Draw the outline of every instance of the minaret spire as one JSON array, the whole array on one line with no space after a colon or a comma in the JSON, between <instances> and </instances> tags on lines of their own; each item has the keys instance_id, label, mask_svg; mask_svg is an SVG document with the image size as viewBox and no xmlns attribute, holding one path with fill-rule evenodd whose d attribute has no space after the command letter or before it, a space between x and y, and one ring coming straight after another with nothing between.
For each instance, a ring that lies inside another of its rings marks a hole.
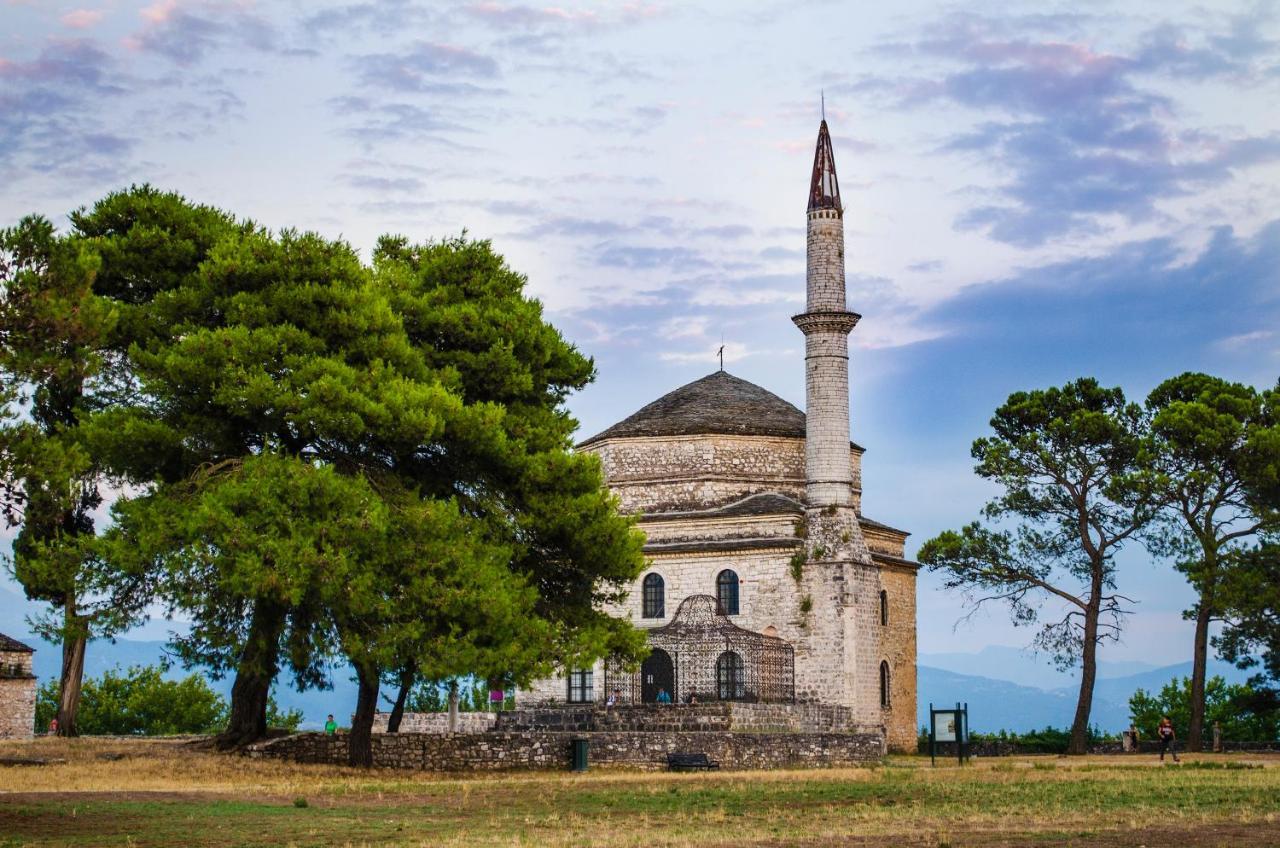
<instances>
[{"instance_id":1,"label":"minaret spire","mask_svg":"<svg viewBox=\"0 0 1280 848\"><path fill-rule=\"evenodd\" d=\"M816 209L834 209L840 217L843 214L831 140L825 117L821 121L815 153L809 193L808 211L812 212Z\"/></svg>"}]
</instances>

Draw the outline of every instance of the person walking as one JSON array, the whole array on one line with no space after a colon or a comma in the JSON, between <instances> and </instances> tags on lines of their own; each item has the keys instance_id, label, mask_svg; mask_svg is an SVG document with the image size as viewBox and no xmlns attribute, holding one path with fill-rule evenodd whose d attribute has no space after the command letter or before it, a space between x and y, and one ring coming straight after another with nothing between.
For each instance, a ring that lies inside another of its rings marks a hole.
<instances>
[{"instance_id":1,"label":"person walking","mask_svg":"<svg viewBox=\"0 0 1280 848\"><path fill-rule=\"evenodd\" d=\"M1157 734L1160 741L1160 761L1163 763L1166 751L1170 752L1174 762L1180 762L1179 758L1176 752L1176 734L1172 722L1168 716L1164 716L1159 723L1157 730Z\"/></svg>"},{"instance_id":2,"label":"person walking","mask_svg":"<svg viewBox=\"0 0 1280 848\"><path fill-rule=\"evenodd\" d=\"M658 704L671 704L672 701L671 697L664 688L660 688L655 699Z\"/></svg>"},{"instance_id":3,"label":"person walking","mask_svg":"<svg viewBox=\"0 0 1280 848\"><path fill-rule=\"evenodd\" d=\"M329 714L324 727L325 733L329 735L336 735L337 725L332 714Z\"/></svg>"}]
</instances>

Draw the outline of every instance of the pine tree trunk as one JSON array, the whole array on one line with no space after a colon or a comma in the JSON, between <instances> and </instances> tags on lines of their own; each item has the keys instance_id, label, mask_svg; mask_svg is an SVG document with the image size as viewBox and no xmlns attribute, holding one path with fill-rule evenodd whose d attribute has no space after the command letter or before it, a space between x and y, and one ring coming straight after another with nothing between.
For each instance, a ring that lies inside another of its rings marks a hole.
<instances>
[{"instance_id":1,"label":"pine tree trunk","mask_svg":"<svg viewBox=\"0 0 1280 848\"><path fill-rule=\"evenodd\" d=\"M224 749L244 746L265 737L267 729L267 706L271 687L278 671L279 640L285 626L285 610L282 606L259 601L255 606L248 636L232 689L228 726L216 741L218 747Z\"/></svg>"},{"instance_id":2,"label":"pine tree trunk","mask_svg":"<svg viewBox=\"0 0 1280 848\"><path fill-rule=\"evenodd\" d=\"M78 617L74 598L68 597L65 607L62 667L60 677L59 701L57 710L58 736L78 737L77 714L82 690L85 655L87 644L87 632Z\"/></svg>"},{"instance_id":3,"label":"pine tree trunk","mask_svg":"<svg viewBox=\"0 0 1280 848\"><path fill-rule=\"evenodd\" d=\"M1187 751L1200 751L1203 747L1203 735L1206 709L1205 694L1206 685L1209 626L1212 617L1210 589L1202 592L1198 606L1194 639L1190 700L1190 721L1186 746Z\"/></svg>"},{"instance_id":4,"label":"pine tree trunk","mask_svg":"<svg viewBox=\"0 0 1280 848\"><path fill-rule=\"evenodd\" d=\"M373 763L371 738L374 715L376 710L379 687L379 670L364 663L356 663L355 667L357 675L358 689L358 700L349 738L349 751L348 764L354 767L371 767Z\"/></svg>"},{"instance_id":5,"label":"pine tree trunk","mask_svg":"<svg viewBox=\"0 0 1280 848\"><path fill-rule=\"evenodd\" d=\"M401 724L408 695L416 679L416 667L412 664L401 671L399 690L392 710L389 716L387 733L398 733Z\"/></svg>"},{"instance_id":6,"label":"pine tree trunk","mask_svg":"<svg viewBox=\"0 0 1280 848\"><path fill-rule=\"evenodd\" d=\"M1085 620L1081 659L1082 672L1078 700L1067 750L1068 754L1081 755L1087 753L1088 745L1089 720L1096 677L1097 643L1100 609L1100 596L1102 588L1100 579L1095 579L1093 590L1085 611Z\"/></svg>"}]
</instances>

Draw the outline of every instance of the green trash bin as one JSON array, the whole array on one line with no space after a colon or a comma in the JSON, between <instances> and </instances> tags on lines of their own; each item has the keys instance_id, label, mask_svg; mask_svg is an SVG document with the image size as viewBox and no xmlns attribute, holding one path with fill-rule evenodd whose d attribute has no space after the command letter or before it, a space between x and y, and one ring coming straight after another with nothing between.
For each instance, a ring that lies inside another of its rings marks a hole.
<instances>
[{"instance_id":1,"label":"green trash bin","mask_svg":"<svg viewBox=\"0 0 1280 848\"><path fill-rule=\"evenodd\" d=\"M589 745L589 739L584 737L577 737L572 740L572 770L576 772L584 772L588 770Z\"/></svg>"}]
</instances>

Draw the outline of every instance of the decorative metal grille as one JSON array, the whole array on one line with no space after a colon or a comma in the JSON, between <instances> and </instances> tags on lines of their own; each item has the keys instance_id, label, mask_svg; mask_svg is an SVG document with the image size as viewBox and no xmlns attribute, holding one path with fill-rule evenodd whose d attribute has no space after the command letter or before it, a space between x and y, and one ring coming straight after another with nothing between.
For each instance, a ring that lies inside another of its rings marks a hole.
<instances>
[{"instance_id":1,"label":"decorative metal grille","mask_svg":"<svg viewBox=\"0 0 1280 848\"><path fill-rule=\"evenodd\" d=\"M794 701L794 649L785 640L741 628L718 612L718 598L703 594L684 598L669 624L648 631L650 647L667 652L674 664L674 684L670 693L676 703L687 703L692 694L700 702L723 700L790 703ZM640 672L628 672L615 662L606 662L602 698L617 690L621 703L638 703L646 698ZM739 660L720 662L726 652L735 655Z\"/></svg>"}]
</instances>

